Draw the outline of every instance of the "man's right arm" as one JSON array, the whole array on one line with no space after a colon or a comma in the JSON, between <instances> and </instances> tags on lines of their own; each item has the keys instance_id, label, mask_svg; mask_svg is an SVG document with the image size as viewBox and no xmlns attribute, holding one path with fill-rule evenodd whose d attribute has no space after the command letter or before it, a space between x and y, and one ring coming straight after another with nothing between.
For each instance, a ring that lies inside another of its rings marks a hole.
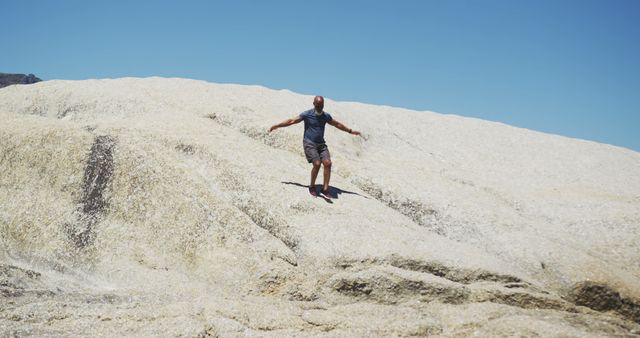
<instances>
[{"instance_id":1,"label":"man's right arm","mask_svg":"<svg viewBox=\"0 0 640 338\"><path fill-rule=\"evenodd\" d=\"M280 123L273 125L269 130L269 132L282 127L287 127L300 122L303 120L300 116L295 116L295 117L288 119Z\"/></svg>"}]
</instances>

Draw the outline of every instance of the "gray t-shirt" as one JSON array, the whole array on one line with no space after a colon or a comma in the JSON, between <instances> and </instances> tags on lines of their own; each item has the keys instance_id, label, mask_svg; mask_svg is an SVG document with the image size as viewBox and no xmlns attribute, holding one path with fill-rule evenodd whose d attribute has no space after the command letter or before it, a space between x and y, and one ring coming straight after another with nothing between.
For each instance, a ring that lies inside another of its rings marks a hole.
<instances>
[{"instance_id":1,"label":"gray t-shirt","mask_svg":"<svg viewBox=\"0 0 640 338\"><path fill-rule=\"evenodd\" d=\"M299 117L303 119L304 123L304 139L313 142L317 144L325 143L324 136L325 124L333 119L330 114L326 112L322 113L324 114L317 115L314 108L300 113Z\"/></svg>"}]
</instances>

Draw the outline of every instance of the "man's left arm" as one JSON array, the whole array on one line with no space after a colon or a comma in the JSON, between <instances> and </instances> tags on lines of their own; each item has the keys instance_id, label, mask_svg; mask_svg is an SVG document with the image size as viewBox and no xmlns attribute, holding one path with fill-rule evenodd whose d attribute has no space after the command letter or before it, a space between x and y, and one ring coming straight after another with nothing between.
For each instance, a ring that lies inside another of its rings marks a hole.
<instances>
[{"instance_id":1,"label":"man's left arm","mask_svg":"<svg viewBox=\"0 0 640 338\"><path fill-rule=\"evenodd\" d=\"M331 120L327 122L327 123L339 129L349 133L353 135L359 135L361 134L359 131L349 128L340 122L334 119Z\"/></svg>"}]
</instances>

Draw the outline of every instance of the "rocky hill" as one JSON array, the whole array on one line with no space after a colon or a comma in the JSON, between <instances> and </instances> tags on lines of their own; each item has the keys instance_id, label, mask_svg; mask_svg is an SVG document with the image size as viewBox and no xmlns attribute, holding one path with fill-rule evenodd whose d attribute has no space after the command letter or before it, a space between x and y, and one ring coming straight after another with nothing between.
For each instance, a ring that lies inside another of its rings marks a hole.
<instances>
[{"instance_id":1,"label":"rocky hill","mask_svg":"<svg viewBox=\"0 0 640 338\"><path fill-rule=\"evenodd\" d=\"M36 83L42 81L42 80L38 78L33 74L24 75L26 74L14 74L0 73L0 88L15 84L31 84Z\"/></svg>"},{"instance_id":2,"label":"rocky hill","mask_svg":"<svg viewBox=\"0 0 640 338\"><path fill-rule=\"evenodd\" d=\"M439 336L559 336L592 337L640 335L640 153L617 147L551 135L481 120L367 104L326 100L325 108L336 119L364 133L358 138L328 126L326 138L333 158L332 189L337 199L312 198L306 190L310 168L302 152L302 124L268 133L268 127L311 107L312 96L254 86L224 85L184 79L126 78L110 80L48 81L29 86L12 86L0 90L0 289L0 336L263 336L267 337Z\"/></svg>"}]
</instances>

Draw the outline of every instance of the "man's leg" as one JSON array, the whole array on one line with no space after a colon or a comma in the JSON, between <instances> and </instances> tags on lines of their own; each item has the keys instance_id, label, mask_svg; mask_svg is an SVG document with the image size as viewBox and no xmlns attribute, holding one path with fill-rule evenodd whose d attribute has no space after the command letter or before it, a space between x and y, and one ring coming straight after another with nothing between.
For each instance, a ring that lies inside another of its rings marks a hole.
<instances>
[{"instance_id":1,"label":"man's leg","mask_svg":"<svg viewBox=\"0 0 640 338\"><path fill-rule=\"evenodd\" d=\"M310 188L315 189L315 182L321 165L321 161L319 160L314 160L312 163L313 166L311 170L311 175Z\"/></svg>"},{"instance_id":2,"label":"man's leg","mask_svg":"<svg viewBox=\"0 0 640 338\"><path fill-rule=\"evenodd\" d=\"M322 161L323 167L324 165L323 176L323 191L328 192L331 173L331 164L332 164L330 159L326 159Z\"/></svg>"}]
</instances>

